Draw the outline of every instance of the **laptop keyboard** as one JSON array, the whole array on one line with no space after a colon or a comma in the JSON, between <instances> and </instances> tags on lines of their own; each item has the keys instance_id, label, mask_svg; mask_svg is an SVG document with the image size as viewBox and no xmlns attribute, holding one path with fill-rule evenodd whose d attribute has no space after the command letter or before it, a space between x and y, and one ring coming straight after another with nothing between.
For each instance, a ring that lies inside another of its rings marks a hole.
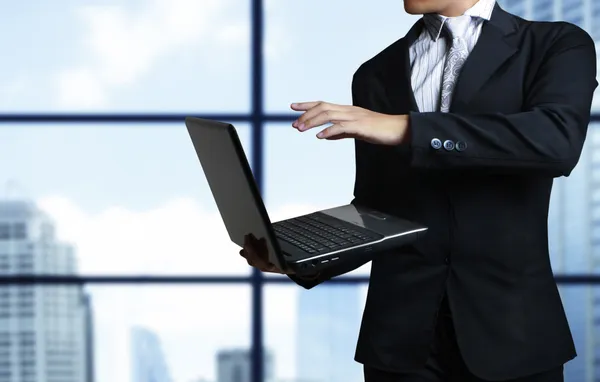
<instances>
[{"instance_id":1,"label":"laptop keyboard","mask_svg":"<svg viewBox=\"0 0 600 382\"><path fill-rule=\"evenodd\" d=\"M291 244L310 254L317 254L330 252L371 242L381 239L383 236L366 229L338 219L329 216L319 212L278 222L273 224L276 237L281 240Z\"/></svg>"}]
</instances>

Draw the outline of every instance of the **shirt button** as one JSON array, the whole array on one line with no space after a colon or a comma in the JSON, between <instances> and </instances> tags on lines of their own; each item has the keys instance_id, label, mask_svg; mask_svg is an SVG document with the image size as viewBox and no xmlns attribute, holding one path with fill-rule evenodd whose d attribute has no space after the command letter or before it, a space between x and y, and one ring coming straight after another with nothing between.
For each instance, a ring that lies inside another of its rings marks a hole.
<instances>
[{"instance_id":1,"label":"shirt button","mask_svg":"<svg viewBox=\"0 0 600 382\"><path fill-rule=\"evenodd\" d=\"M455 147L457 151L461 152L465 150L466 150L467 146L466 142L464 142L460 141L456 143L456 147Z\"/></svg>"},{"instance_id":2,"label":"shirt button","mask_svg":"<svg viewBox=\"0 0 600 382\"><path fill-rule=\"evenodd\" d=\"M442 143L440 139L436 138L433 138L431 142L431 147L437 150L441 148L442 147Z\"/></svg>"},{"instance_id":3,"label":"shirt button","mask_svg":"<svg viewBox=\"0 0 600 382\"><path fill-rule=\"evenodd\" d=\"M444 148L448 151L452 151L455 147L455 146L454 142L450 140L446 140L444 143Z\"/></svg>"}]
</instances>

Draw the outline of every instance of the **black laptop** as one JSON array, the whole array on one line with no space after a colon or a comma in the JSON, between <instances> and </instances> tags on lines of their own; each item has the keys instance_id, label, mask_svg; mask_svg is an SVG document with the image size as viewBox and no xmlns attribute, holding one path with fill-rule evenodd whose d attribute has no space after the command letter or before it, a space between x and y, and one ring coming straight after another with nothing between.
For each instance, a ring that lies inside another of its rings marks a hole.
<instances>
[{"instance_id":1,"label":"black laptop","mask_svg":"<svg viewBox=\"0 0 600 382\"><path fill-rule=\"evenodd\" d=\"M214 198L231 240L239 246L244 246L244 237L249 234L266 240L270 261L283 270L291 269L300 275L314 273L334 264L361 256L366 256L379 251L412 243L426 233L427 227L364 206L349 204L273 223L271 222L235 128L231 124L210 120L189 117L184 121Z\"/></svg>"}]
</instances>

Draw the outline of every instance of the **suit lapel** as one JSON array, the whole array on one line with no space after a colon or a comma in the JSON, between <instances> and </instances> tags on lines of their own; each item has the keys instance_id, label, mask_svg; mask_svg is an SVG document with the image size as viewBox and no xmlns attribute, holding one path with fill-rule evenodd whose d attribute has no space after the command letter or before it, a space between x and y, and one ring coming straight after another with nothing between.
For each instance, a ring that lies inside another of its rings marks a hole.
<instances>
[{"instance_id":1,"label":"suit lapel","mask_svg":"<svg viewBox=\"0 0 600 382\"><path fill-rule=\"evenodd\" d=\"M506 12L496 3L490 20L485 23L478 41L469 56L463 67L455 88L451 107L450 111L460 110L464 109L472 98L498 69L504 62L517 52L517 45L515 39L511 38L517 29L516 22L513 16Z\"/></svg>"},{"instance_id":2,"label":"suit lapel","mask_svg":"<svg viewBox=\"0 0 600 382\"><path fill-rule=\"evenodd\" d=\"M418 20L404 37L391 47L390 52L390 57L386 62L381 74L382 79L386 92L390 107L389 114L405 114L411 111L418 112L418 106L416 102L411 82L410 47L418 37L423 27L422 20Z\"/></svg>"}]
</instances>

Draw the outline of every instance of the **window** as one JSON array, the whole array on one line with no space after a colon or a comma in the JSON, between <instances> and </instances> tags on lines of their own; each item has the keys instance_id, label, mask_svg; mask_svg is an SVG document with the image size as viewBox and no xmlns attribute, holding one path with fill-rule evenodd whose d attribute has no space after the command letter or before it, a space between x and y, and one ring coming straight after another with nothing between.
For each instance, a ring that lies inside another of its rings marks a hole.
<instances>
[{"instance_id":1,"label":"window","mask_svg":"<svg viewBox=\"0 0 600 382\"><path fill-rule=\"evenodd\" d=\"M8 240L10 237L10 224L4 223L0 223L0 240Z\"/></svg>"},{"instance_id":2,"label":"window","mask_svg":"<svg viewBox=\"0 0 600 382\"><path fill-rule=\"evenodd\" d=\"M113 125L7 125L0 128L0 141L12 141L10 148L0 151L0 162L10 162L8 177L20 180L39 196L36 207L23 204L14 208L46 221L56 229L56 235L37 248L36 257L41 260L35 269L32 257L18 256L18 270L23 273L54 274L202 274L248 274L248 265L240 262L235 245L231 244L186 131L181 124L157 124ZM250 132L247 124L236 124L247 154L251 159ZM30 158L45 158L35 162Z\"/></svg>"},{"instance_id":3,"label":"window","mask_svg":"<svg viewBox=\"0 0 600 382\"><path fill-rule=\"evenodd\" d=\"M351 101L350 92L352 75L361 63L366 61L404 35L418 18L404 13L402 1L382 0L343 2L339 0L324 2L317 0L307 0L300 2L276 1L266 1L265 31L266 35L265 58L265 106L268 112L286 114L292 122L294 113L288 107L293 102L312 100L323 100L346 104ZM326 31L315 27L306 27L309 19L311 25L336 25ZM344 48L339 41L351 42L352 49ZM344 15L340 19L341 9Z\"/></svg>"},{"instance_id":4,"label":"window","mask_svg":"<svg viewBox=\"0 0 600 382\"><path fill-rule=\"evenodd\" d=\"M10 53L0 63L0 142L5 142L0 155L0 181L10 183L12 208L35 217L36 225L0 215L0 277L11 283L33 270L36 289L19 285L12 304L8 290L0 287L0 323L34 334L21 337L13 330L0 336L0 354L9 354L20 367L21 380L34 382L41 373L48 381L119 380L149 381L154 380L213 381L224 375L243 382L267 380L316 380L325 375L333 382L360 378L360 368L351 359L368 280L369 264L352 273L349 285L329 284L314 290L315 299L288 281L251 272L230 243L182 122L186 114L235 122L273 220L351 201L354 178L352 142L318 142L311 133L300 135L289 127L296 114L289 109L290 102L321 99L339 103L351 103L350 87L352 75L359 65L404 35L419 17L406 15L398 0L285 2L261 0L235 1L70 1L40 2L33 11L25 2L12 2L0 15L0 42ZM584 276L595 284L600 283L600 153L599 115L594 115L584 155L571 177L555 181L549 224L552 261L580 356L566 366L567 381L599 380L600 367L593 365L598 351L600 309L593 308L600 297L596 286L564 284ZM591 27L595 37L600 36L600 5L580 0L502 0L505 9L531 19L560 19ZM319 331L330 329L331 337L299 338L300 325ZM12 381L13 375L0 369L0 381ZM294 182L282 182L293 168ZM352 49L343 49L341 42L351 41ZM36 258L26 259L20 255L31 252ZM317 365L314 376L306 364ZM312 339L309 353L302 351ZM343 314L348 320L333 320Z\"/></svg>"},{"instance_id":5,"label":"window","mask_svg":"<svg viewBox=\"0 0 600 382\"><path fill-rule=\"evenodd\" d=\"M27 233L26 228L27 230L26 224L22 223L15 223L12 227L13 231L12 235L15 240L21 240L26 239L27 235Z\"/></svg>"},{"instance_id":6,"label":"window","mask_svg":"<svg viewBox=\"0 0 600 382\"><path fill-rule=\"evenodd\" d=\"M11 5L10 14L4 13L0 18L3 32L0 43L13 53L2 61L0 107L4 112L132 112L136 113L177 112L247 112L249 108L249 24L249 1L223 2L189 2L185 1L157 2L147 0L131 2L125 1L90 1L85 3L60 0L41 5L34 10L20 4ZM29 33L41 27L44 33Z\"/></svg>"}]
</instances>

